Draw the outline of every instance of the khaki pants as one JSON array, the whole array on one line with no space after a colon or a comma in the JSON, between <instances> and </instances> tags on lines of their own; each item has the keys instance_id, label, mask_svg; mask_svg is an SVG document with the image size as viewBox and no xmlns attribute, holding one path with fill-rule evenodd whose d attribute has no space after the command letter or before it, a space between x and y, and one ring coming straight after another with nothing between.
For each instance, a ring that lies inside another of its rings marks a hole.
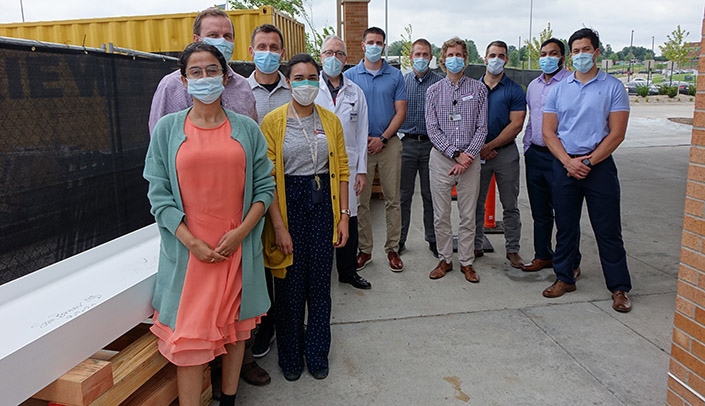
<instances>
[{"instance_id":1,"label":"khaki pants","mask_svg":"<svg viewBox=\"0 0 705 406\"><path fill-rule=\"evenodd\" d=\"M375 170L379 170L379 176L385 203L386 233L385 252L393 251L397 252L401 233L400 185L402 142L397 136L392 136L385 147L378 153L374 155L368 155L367 166L368 181L359 197L358 208L359 251L370 254L373 248L373 236L370 212L370 201Z\"/></svg>"}]
</instances>

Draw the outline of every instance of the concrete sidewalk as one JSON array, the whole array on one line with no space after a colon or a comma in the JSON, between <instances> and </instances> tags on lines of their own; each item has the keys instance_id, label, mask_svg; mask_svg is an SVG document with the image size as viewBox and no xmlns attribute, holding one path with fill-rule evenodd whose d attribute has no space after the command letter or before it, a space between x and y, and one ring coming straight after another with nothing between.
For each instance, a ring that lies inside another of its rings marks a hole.
<instances>
[{"instance_id":1,"label":"concrete sidewalk","mask_svg":"<svg viewBox=\"0 0 705 406\"><path fill-rule=\"evenodd\" d=\"M318 382L305 371L298 382L286 382L277 365L276 347L259 363L272 374L272 384L257 388L241 382L237 404L336 405L665 405L667 376L680 248L691 126L670 122L665 117L693 117L693 103L661 104L633 104L627 138L615 155L621 178L623 233L633 282L631 314L619 314L611 309L611 300L602 276L594 238L587 215L583 215L581 245L583 263L577 291L556 299L544 299L540 293L555 280L551 269L529 274L510 267L505 257L503 235L488 235L496 251L476 260L475 266L483 281L476 285L465 282L456 259L453 272L434 282L427 275L437 263L423 240L420 195L415 196L407 249L402 255L406 269L398 275L389 271L383 249L384 230L383 201L374 201L373 212L376 240L372 263L360 273L374 284L371 291L361 291L337 282L337 272L333 270L332 342L329 378ZM521 254L528 262L532 257L532 223L522 170L520 202L523 225Z\"/></svg>"}]
</instances>

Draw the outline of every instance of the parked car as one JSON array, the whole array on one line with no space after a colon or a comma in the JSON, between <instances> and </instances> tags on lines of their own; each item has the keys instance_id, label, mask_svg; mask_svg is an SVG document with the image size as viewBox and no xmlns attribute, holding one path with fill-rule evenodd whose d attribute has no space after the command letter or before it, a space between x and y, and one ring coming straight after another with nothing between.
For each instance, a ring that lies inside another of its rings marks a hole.
<instances>
[{"instance_id":1,"label":"parked car","mask_svg":"<svg viewBox=\"0 0 705 406\"><path fill-rule=\"evenodd\" d=\"M625 87L629 94L637 94L637 87L648 86L649 90L648 95L657 95L659 91L658 87L652 84L648 85L646 80L642 79L643 80L635 80L625 83Z\"/></svg>"}]
</instances>

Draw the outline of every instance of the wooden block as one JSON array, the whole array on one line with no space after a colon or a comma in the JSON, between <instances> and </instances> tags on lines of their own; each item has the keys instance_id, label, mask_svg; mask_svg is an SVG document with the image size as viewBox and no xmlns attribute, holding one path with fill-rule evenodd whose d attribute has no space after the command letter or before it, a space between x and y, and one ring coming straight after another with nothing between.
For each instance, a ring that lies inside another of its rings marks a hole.
<instances>
[{"instance_id":1,"label":"wooden block","mask_svg":"<svg viewBox=\"0 0 705 406\"><path fill-rule=\"evenodd\" d=\"M158 351L156 336L147 332L112 358L114 386L97 399L92 405L99 406L116 406L125 400L167 364L168 362Z\"/></svg>"},{"instance_id":2,"label":"wooden block","mask_svg":"<svg viewBox=\"0 0 705 406\"><path fill-rule=\"evenodd\" d=\"M33 396L35 398L61 404L81 406L88 405L104 393L113 386L113 379L111 362L93 359L87 359L66 373Z\"/></svg>"},{"instance_id":3,"label":"wooden block","mask_svg":"<svg viewBox=\"0 0 705 406\"><path fill-rule=\"evenodd\" d=\"M120 406L167 405L177 399L178 395L176 377L176 366L170 363L164 367L153 377L149 381L143 385L124 402Z\"/></svg>"},{"instance_id":4,"label":"wooden block","mask_svg":"<svg viewBox=\"0 0 705 406\"><path fill-rule=\"evenodd\" d=\"M212 393L210 367L207 366L204 370L203 376L202 387L202 391L200 401L201 406L210 406L213 400ZM178 400L174 400L169 406L179 406Z\"/></svg>"}]
</instances>

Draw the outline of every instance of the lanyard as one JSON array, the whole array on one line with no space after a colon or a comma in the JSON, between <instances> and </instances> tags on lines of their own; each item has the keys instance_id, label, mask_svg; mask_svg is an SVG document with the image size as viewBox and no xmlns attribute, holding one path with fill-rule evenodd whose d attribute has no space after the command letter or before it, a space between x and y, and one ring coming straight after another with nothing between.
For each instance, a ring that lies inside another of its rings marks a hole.
<instances>
[{"instance_id":1,"label":"lanyard","mask_svg":"<svg viewBox=\"0 0 705 406\"><path fill-rule=\"evenodd\" d=\"M320 179L317 173L318 159L318 138L315 131L316 127L316 111L314 106L313 117L313 143L309 138L308 132L307 132L302 123L299 116L296 111L291 104L289 106L298 122L301 128L310 150L313 164L314 179L316 183L318 190L321 188Z\"/></svg>"}]
</instances>

